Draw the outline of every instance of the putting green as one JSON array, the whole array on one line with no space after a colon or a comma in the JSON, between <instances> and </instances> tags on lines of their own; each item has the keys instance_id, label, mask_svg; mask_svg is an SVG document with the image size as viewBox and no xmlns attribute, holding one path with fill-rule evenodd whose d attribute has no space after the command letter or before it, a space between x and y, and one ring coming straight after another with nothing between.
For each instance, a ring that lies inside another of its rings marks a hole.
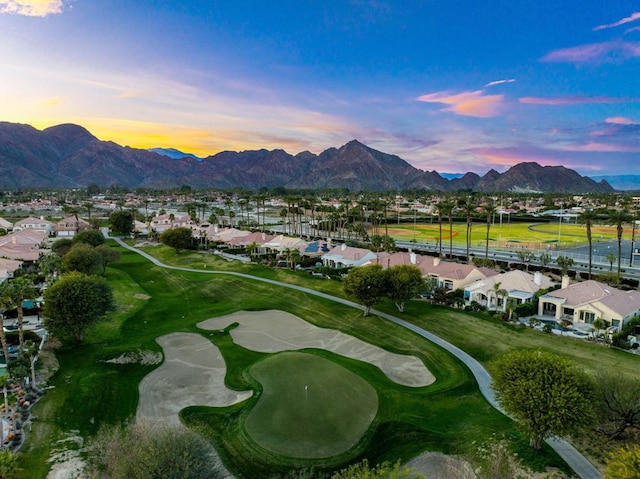
<instances>
[{"instance_id":1,"label":"putting green","mask_svg":"<svg viewBox=\"0 0 640 479\"><path fill-rule=\"evenodd\" d=\"M274 453L295 458L320 458L333 456L346 451L357 444L372 422L377 412L378 398L375 389L368 383L357 375L329 360L315 355L296 352L284 352L266 359L251 368L251 375L263 385L263 393L245 420L245 429L257 444Z\"/></svg>"}]
</instances>

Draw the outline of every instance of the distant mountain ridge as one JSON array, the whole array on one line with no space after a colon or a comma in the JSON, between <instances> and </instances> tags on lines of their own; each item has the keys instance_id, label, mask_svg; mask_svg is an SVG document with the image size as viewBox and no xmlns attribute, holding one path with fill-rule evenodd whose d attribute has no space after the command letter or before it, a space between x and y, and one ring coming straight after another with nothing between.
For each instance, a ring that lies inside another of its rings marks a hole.
<instances>
[{"instance_id":1,"label":"distant mountain ridge","mask_svg":"<svg viewBox=\"0 0 640 479\"><path fill-rule=\"evenodd\" d=\"M150 148L146 150L168 157L172 159L180 159L186 157L190 157L199 161L203 159L191 153L185 153L177 149L173 148Z\"/></svg>"},{"instance_id":2,"label":"distant mountain ridge","mask_svg":"<svg viewBox=\"0 0 640 479\"><path fill-rule=\"evenodd\" d=\"M605 193L615 191L606 181L596 182L562 166L541 166L536 163L519 163L503 173L491 170L481 177L473 172L448 180L436 172L417 169L398 156L381 152L354 140L338 148L329 148L318 155L305 151L294 156L280 149L270 150L263 149L238 152L226 151L201 159L192 155L168 160L166 148L161 154L146 150L120 146L112 142L99 140L83 127L70 124L59 125L40 131L28 125L0 122L0 188L49 187L81 187L93 183L104 186L117 185L132 187L174 187L186 184L196 188L255 188L280 186L303 189L346 188L352 191L368 190L373 191L403 190L505 192ZM173 149L174 154L184 154Z\"/></svg>"}]
</instances>

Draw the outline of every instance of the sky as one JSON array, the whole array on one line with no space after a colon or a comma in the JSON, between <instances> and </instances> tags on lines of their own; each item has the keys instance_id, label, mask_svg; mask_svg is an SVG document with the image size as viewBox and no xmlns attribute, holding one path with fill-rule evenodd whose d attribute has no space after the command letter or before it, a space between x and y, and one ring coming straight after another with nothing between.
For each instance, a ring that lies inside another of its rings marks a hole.
<instances>
[{"instance_id":1,"label":"sky","mask_svg":"<svg viewBox=\"0 0 640 479\"><path fill-rule=\"evenodd\" d=\"M40 129L64 123L80 124L100 139L138 148L171 147L203 157L225 150L283 149L292 154L307 150L316 153L356 139L373 148L399 156L419 169L447 173L501 171L526 160L545 165L562 165L589 176L640 173L640 1L614 0L517 0L237 0L0 0L0 121L26 123Z\"/></svg>"}]
</instances>

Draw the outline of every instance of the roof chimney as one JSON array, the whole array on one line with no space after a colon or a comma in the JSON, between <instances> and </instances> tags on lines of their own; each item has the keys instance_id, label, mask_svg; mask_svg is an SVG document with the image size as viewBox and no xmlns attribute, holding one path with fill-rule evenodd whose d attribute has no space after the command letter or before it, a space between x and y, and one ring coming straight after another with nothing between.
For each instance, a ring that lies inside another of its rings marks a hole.
<instances>
[{"instance_id":1,"label":"roof chimney","mask_svg":"<svg viewBox=\"0 0 640 479\"><path fill-rule=\"evenodd\" d=\"M410 254L410 260L411 264L417 264L417 258L416 253L412 252Z\"/></svg>"},{"instance_id":2,"label":"roof chimney","mask_svg":"<svg viewBox=\"0 0 640 479\"><path fill-rule=\"evenodd\" d=\"M562 277L562 281L561 288L564 289L570 286L570 278L567 274Z\"/></svg>"},{"instance_id":3,"label":"roof chimney","mask_svg":"<svg viewBox=\"0 0 640 479\"><path fill-rule=\"evenodd\" d=\"M440 258L438 257L434 257L433 260L433 266L438 266L440 262Z\"/></svg>"},{"instance_id":4,"label":"roof chimney","mask_svg":"<svg viewBox=\"0 0 640 479\"><path fill-rule=\"evenodd\" d=\"M541 272L537 271L534 274L534 282L537 286L541 286L542 282L542 276Z\"/></svg>"},{"instance_id":5,"label":"roof chimney","mask_svg":"<svg viewBox=\"0 0 640 479\"><path fill-rule=\"evenodd\" d=\"M341 245L341 249L342 251L346 250L347 246L346 243L344 243Z\"/></svg>"}]
</instances>

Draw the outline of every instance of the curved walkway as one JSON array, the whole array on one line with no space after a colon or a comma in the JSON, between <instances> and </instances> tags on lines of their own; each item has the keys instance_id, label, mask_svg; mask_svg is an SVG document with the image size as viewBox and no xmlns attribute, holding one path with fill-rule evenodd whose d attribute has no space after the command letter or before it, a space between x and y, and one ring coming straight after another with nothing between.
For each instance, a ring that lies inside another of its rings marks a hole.
<instances>
[{"instance_id":1,"label":"curved walkway","mask_svg":"<svg viewBox=\"0 0 640 479\"><path fill-rule=\"evenodd\" d=\"M478 383L481 393L492 406L504 414L497 401L491 385L491 378L488 372L480 363L467 353L441 338L407 321L372 308L371 313L383 318L408 329L443 348L461 360L471 371ZM136 248L129 246L119 238L110 237L117 241L121 246L144 257L159 267L181 271L209 274L230 275L267 283L300 291L343 304L364 311L364 307L360 304L311 289L278 281L237 272L204 270L167 265L150 255ZM597 469L567 441L561 438L551 438L546 441L565 461L581 479L601 479L602 477Z\"/></svg>"}]
</instances>

